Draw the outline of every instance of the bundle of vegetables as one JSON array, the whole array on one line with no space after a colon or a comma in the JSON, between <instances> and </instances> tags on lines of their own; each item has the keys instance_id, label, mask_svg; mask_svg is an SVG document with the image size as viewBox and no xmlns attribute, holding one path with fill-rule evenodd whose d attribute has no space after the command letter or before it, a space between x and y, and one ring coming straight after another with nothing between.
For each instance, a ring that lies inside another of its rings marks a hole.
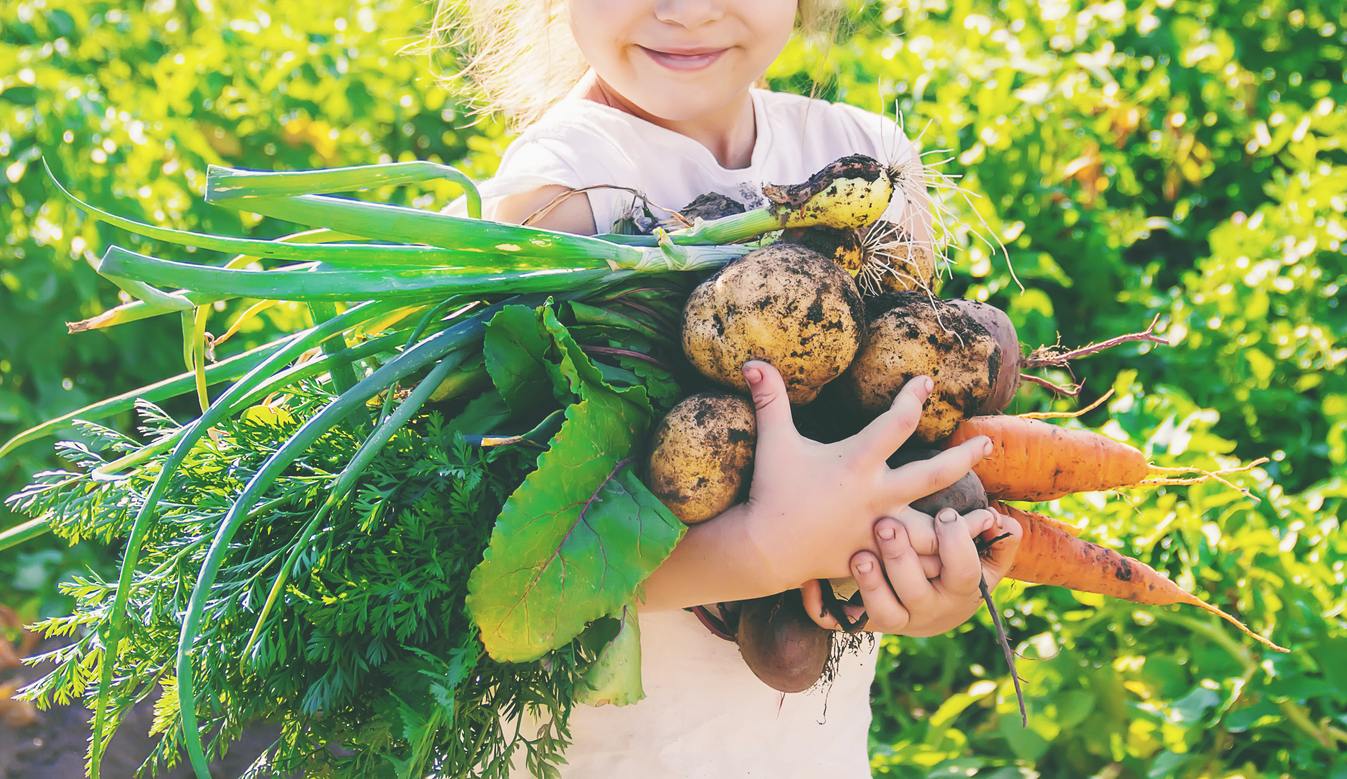
<instances>
[{"instance_id":1,"label":"bundle of vegetables","mask_svg":"<svg viewBox=\"0 0 1347 779\"><path fill-rule=\"evenodd\" d=\"M749 359L764 359L780 369L799 422L821 424L828 440L850 434L889 408L901 388L918 375L934 377L935 385L911 440L889 462L895 467L933 445L946 448L982 434L992 439L993 453L968 476L973 481L936 494L913 506L933 514L947 507L963 512L990 507L989 498L1024 529L1019 555L1009 578L1058 585L1147 604L1193 604L1225 619L1270 648L1285 651L1228 614L1181 589L1147 565L1081 540L1043 515L1004 505L1001 500L1044 501L1072 494L1151 484L1189 484L1222 475L1192 469L1155 467L1138 450L1091 431L1062 428L1037 419L1004 415L1027 369L1061 364L1127 341L1165 342L1148 330L1070 352L1039 350L1025 358L1012 323L1002 311L975 301L937 299L935 271L924 264L910 266L898 291L858 287L875 247L836 229L787 231L778 244L756 250L714 274L691 293L684 311L683 347L688 358L703 374L741 395L703 392L676 405L656 431L646 464L647 484L682 521L691 524L715 516L741 500L750 481L756 433L739 366ZM827 660L836 649L804 613L801 599L774 596L761 603L721 605L719 618L702 608L699 616L716 632L738 641L746 662L763 681L785 692L803 690L827 674ZM864 628L866 615L851 620L842 602L862 606L854 580L843 579L820 583L825 607L849 633ZM850 410L849 420L834 413L838 407ZM996 615L984 582L983 597ZM984 538L984 550L1001 539ZM1014 661L1002 634L1007 661ZM850 252L861 245L859 262Z\"/></svg>"},{"instance_id":2,"label":"bundle of vegetables","mask_svg":"<svg viewBox=\"0 0 1347 779\"><path fill-rule=\"evenodd\" d=\"M273 720L283 734L252 772L345 776L506 775L513 759L545 773L567 743L567 715L575 703L627 703L641 698L635 590L680 539L683 526L637 479L634 465L652 421L698 379L680 364L677 323L693 274L749 252L733 242L840 214L846 228L872 221L888 200L884 169L872 160L859 180L852 160L808 198L649 235L581 237L483 221L473 184L454 169L423 162L281 175L211 168L206 199L315 228L274 241L192 234L135 223L59 192L96 219L157 239L238 254L221 267L170 262L111 247L98 271L138 300L71 327L78 332L175 312L182 318L186 374L90 406L16 436L0 453L74 423L84 442L59 445L74 469L41 474L9 503L34 519L0 536L0 548L51 530L68 539L126 543L118 581L84 578L70 587L76 611L42 626L75 640L49 657L57 668L25 693L43 705L83 696L95 711L89 769L96 778L107 741L130 706L162 689L155 729L165 735L151 763L162 768L184 749L199 777L250 720ZM226 338L207 339L205 307L240 298L259 300L243 316L281 299L307 303L314 326L209 366L207 355ZM466 190L469 219L333 197L329 193L418 181L447 176ZM196 390L202 416L180 425L153 404ZM145 421L138 440L94 423L134 407ZM853 195L882 189L870 204ZM542 727L521 730L525 715Z\"/></svg>"},{"instance_id":3,"label":"bundle of vegetables","mask_svg":"<svg viewBox=\"0 0 1347 779\"><path fill-rule=\"evenodd\" d=\"M513 759L545 774L561 757L574 704L630 703L641 698L637 589L680 539L685 523L710 518L742 497L751 467L755 430L738 371L745 359L767 359L783 373L801 426L820 439L842 438L885 406L906 379L925 372L938 380L916 438L942 446L976 415L1003 411L1019 378L1019 353L961 308L935 299L936 263L905 228L880 221L895 190L908 198L904 173L855 157L841 159L801 186L768 188L763 209L651 225L645 233L581 237L483 221L473 185L453 169L426 162L276 174L211 168L206 199L314 228L274 241L191 234L134 223L65 195L94 217L146 236L239 255L222 267L169 262L110 247L98 271L138 300L71 328L85 330L175 312L181 316L188 373L74 412L16 437L0 453L78 419L86 443L60 446L76 469L44 474L10 502L35 519L0 535L0 549L50 529L69 539L125 540L119 580L75 583L76 611L44 625L75 640L51 656L57 669L26 693L41 704L83 696L94 708L90 774L125 711L159 687L156 766L171 764L183 748L199 777L250 720L277 721L283 735L252 769L257 777L301 770L316 776L505 776ZM782 690L809 687L838 646L801 615L798 593L720 610L755 672ZM305 302L314 326L208 366L204 307L238 298ZM333 197L329 193L426 180L448 176L467 191L469 219ZM179 425L152 404L196 389L202 416ZM135 406L146 423L139 441L93 424ZM1047 581L1023 562L1011 576Z\"/></svg>"}]
</instances>

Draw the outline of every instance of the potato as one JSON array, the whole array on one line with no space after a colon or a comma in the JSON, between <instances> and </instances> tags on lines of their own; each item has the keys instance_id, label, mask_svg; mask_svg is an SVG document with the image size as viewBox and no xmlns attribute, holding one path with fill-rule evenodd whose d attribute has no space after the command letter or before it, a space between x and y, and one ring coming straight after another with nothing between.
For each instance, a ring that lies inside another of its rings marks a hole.
<instances>
[{"instance_id":1,"label":"potato","mask_svg":"<svg viewBox=\"0 0 1347 779\"><path fill-rule=\"evenodd\" d=\"M1002 363L1001 348L985 327L956 307L920 292L900 292L867 299L867 309L873 314L862 347L843 379L844 386L862 409L875 416L887 410L904 383L921 374L932 377L936 386L927 401L914 438L929 444L949 436L962 421L978 413L988 399Z\"/></svg>"},{"instance_id":2,"label":"potato","mask_svg":"<svg viewBox=\"0 0 1347 779\"><path fill-rule=\"evenodd\" d=\"M825 384L843 373L856 353L864 324L864 309L854 283L846 272L831 261L806 248L788 244L775 244L756 250L726 266L693 290L685 306L682 342L687 359L707 377L726 386L748 392L741 368L748 360L764 360L775 366L784 378L791 404L803 404L811 401Z\"/></svg>"},{"instance_id":3,"label":"potato","mask_svg":"<svg viewBox=\"0 0 1347 779\"><path fill-rule=\"evenodd\" d=\"M794 244L810 249L832 260L845 270L854 279L862 268L864 254L860 232L854 229L840 229L823 226L805 227L784 230L779 241L784 244Z\"/></svg>"},{"instance_id":4,"label":"potato","mask_svg":"<svg viewBox=\"0 0 1347 779\"><path fill-rule=\"evenodd\" d=\"M713 391L689 396L674 407L654 431L647 456L644 483L684 524L694 524L715 517L745 498L751 477L756 440L756 416L753 404L745 398L725 392Z\"/></svg>"}]
</instances>

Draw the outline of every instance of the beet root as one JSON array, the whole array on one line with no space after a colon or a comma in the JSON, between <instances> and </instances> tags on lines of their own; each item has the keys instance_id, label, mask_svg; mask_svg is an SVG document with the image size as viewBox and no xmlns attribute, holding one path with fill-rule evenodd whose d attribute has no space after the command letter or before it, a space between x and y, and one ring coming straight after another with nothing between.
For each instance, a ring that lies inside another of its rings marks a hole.
<instances>
[{"instance_id":1,"label":"beet root","mask_svg":"<svg viewBox=\"0 0 1347 779\"><path fill-rule=\"evenodd\" d=\"M946 508L953 509L961 515L989 507L989 499L981 481L971 469L957 482L928 496L919 499L909 504L912 508L934 517L940 511ZM901 450L890 457L887 461L888 466L895 469L907 463L929 459L940 453L935 450L916 449L912 450Z\"/></svg>"},{"instance_id":2,"label":"beet root","mask_svg":"<svg viewBox=\"0 0 1347 779\"><path fill-rule=\"evenodd\" d=\"M765 684L781 692L801 692L813 686L822 675L832 649L832 632L817 625L806 613L800 590L791 590L780 594L743 602L739 615L736 640L748 668Z\"/></svg>"},{"instance_id":3,"label":"beet root","mask_svg":"<svg viewBox=\"0 0 1347 779\"><path fill-rule=\"evenodd\" d=\"M963 311L984 327L996 340L1001 349L1002 360L990 394L979 413L983 415L1002 413L1012 402L1021 382L1022 352L1016 329L1006 313L989 304L963 299L951 299L946 302Z\"/></svg>"}]
</instances>

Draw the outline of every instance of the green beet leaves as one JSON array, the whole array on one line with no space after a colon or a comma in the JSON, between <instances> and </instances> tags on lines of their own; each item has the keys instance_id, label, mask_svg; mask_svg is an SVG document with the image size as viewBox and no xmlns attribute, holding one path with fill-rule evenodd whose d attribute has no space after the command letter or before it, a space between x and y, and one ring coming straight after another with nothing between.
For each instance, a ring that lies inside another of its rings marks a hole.
<instances>
[{"instance_id":1,"label":"green beet leaves","mask_svg":"<svg viewBox=\"0 0 1347 779\"><path fill-rule=\"evenodd\" d=\"M597 653L597 659L586 670L584 675L585 689L576 689L576 703L593 706L611 705L622 706L634 704L644 698L641 675L640 631L635 603L625 606L618 618L607 618L603 622L616 623L616 632Z\"/></svg>"},{"instance_id":2,"label":"green beet leaves","mask_svg":"<svg viewBox=\"0 0 1347 779\"><path fill-rule=\"evenodd\" d=\"M517 305L504 307L487 325L483 347L485 364L496 388L513 413L522 416L535 415L552 400L564 404L586 397L589 390L600 389L617 394L649 414L653 413L645 387L637 385L617 389L604 382L601 371L591 362L570 332L558 319L549 305L535 309Z\"/></svg>"},{"instance_id":3,"label":"green beet leaves","mask_svg":"<svg viewBox=\"0 0 1347 779\"><path fill-rule=\"evenodd\" d=\"M497 521L483 561L471 574L467 604L489 654L500 662L528 662L576 638L591 621L620 613L632 601L641 582L668 556L684 531L683 525L639 482L632 463L650 425L652 412L643 387L616 390L602 382L599 372L547 307L532 315L534 331L518 310L488 327L488 342L495 331L497 351L486 360L493 379L507 383L522 378L510 391L497 385L504 397L538 396L545 375L554 391L559 383L580 399L566 409L565 420L536 468L507 501Z\"/></svg>"},{"instance_id":4,"label":"green beet leaves","mask_svg":"<svg viewBox=\"0 0 1347 779\"><path fill-rule=\"evenodd\" d=\"M515 414L526 414L548 404L557 393L565 391L565 384L553 379L554 369L549 358L555 347L547 332L539 326L539 314L526 306L507 306L489 322L484 336L483 353L488 371L501 396Z\"/></svg>"}]
</instances>

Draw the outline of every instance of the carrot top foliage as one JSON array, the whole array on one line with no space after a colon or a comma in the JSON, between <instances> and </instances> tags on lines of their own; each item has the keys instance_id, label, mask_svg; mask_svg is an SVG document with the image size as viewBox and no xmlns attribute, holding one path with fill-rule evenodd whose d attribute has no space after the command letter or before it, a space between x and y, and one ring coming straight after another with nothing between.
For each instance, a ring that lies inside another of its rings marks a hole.
<instances>
[{"instance_id":1,"label":"carrot top foliage","mask_svg":"<svg viewBox=\"0 0 1347 779\"><path fill-rule=\"evenodd\" d=\"M467 446L458 430L473 412L467 411L452 420L433 413L421 424L400 430L370 465L372 478L316 532L273 614L249 654L243 651L269 585L300 529L362 440L343 429L329 432L267 492L262 507L245 524L216 582L203 622L199 677L208 683L208 698L226 705L206 708L199 725L215 735L207 754L223 750L248 722L262 718L279 722L283 734L264 765L281 773L306 768L316 775L359 776L387 769L390 754L411 765L455 775L481 762L485 775L505 776L499 757L513 738L486 705L554 707L555 727L530 746L536 757L553 758L566 739L565 715L579 671L589 660L578 644L508 671L482 653L465 606L469 573L489 537L492 521L532 461L509 447L486 449ZM222 423L183 466L181 486L166 494L164 517L147 540L128 608L134 617L111 692L115 716L156 686L174 691L179 609L191 593L206 547L241 486L313 410L333 400L317 385L302 389L283 417L258 421L243 417ZM126 513L135 509L148 485L141 479L90 483L86 470L106 463L93 448L69 447L67 453L84 474L52 472L17 499L15 508L62 517L55 531L64 537L126 535ZM105 622L113 586L95 576L79 576L65 588L77 603L73 616L51 618L40 627L76 637L75 643L54 653L57 670L36 686L39 701L67 700L97 680L87 665ZM162 766L178 761L182 736L175 696L162 696L156 727L166 734L153 758ZM87 427L101 450L134 450L138 443L104 428ZM479 743L445 743L455 718L470 718ZM177 428L156 409L142 409L154 436ZM337 757L326 748L336 742L348 748L348 757Z\"/></svg>"}]
</instances>

